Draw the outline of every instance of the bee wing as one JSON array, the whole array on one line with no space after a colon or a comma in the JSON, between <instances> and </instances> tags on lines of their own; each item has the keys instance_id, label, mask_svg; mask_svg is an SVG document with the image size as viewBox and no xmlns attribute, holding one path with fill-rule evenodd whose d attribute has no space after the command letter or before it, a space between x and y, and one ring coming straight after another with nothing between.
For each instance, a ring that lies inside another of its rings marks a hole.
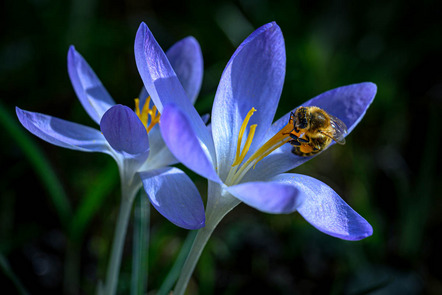
<instances>
[{"instance_id":1,"label":"bee wing","mask_svg":"<svg viewBox=\"0 0 442 295\"><path fill-rule=\"evenodd\" d=\"M339 119L329 114L330 119L330 123L332 127L334 130L334 134L330 134L329 132L322 132L321 130L321 133L331 138L337 142L339 144L345 144L345 136L347 133L347 128L345 124Z\"/></svg>"}]
</instances>

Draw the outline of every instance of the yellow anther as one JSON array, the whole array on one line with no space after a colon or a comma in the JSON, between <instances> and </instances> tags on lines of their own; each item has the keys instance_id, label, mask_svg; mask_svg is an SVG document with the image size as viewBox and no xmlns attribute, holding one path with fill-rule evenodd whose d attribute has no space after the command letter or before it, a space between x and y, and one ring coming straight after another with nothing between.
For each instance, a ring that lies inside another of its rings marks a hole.
<instances>
[{"instance_id":1,"label":"yellow anther","mask_svg":"<svg viewBox=\"0 0 442 295\"><path fill-rule=\"evenodd\" d=\"M255 125L251 125L250 128L249 133L242 151L239 157L236 157L236 159L233 163L232 166L235 166L241 163L244 159L251 145L254 135L257 125L258 124L253 124ZM239 147L241 143L239 141L238 146Z\"/></svg>"},{"instance_id":2,"label":"yellow anther","mask_svg":"<svg viewBox=\"0 0 442 295\"><path fill-rule=\"evenodd\" d=\"M152 111L151 109L149 113L151 117L151 121L148 127L146 128L148 133L149 133L152 128L158 123L159 123L160 118L160 114L157 111L157 110L156 106L153 106Z\"/></svg>"},{"instance_id":3,"label":"yellow anther","mask_svg":"<svg viewBox=\"0 0 442 295\"><path fill-rule=\"evenodd\" d=\"M293 125L289 122L288 124L279 131L270 139L255 152L248 161L252 161L256 159L257 159L257 161L254 166L261 160L276 149L278 148L289 141L290 141L290 136L289 138L290 133L293 129Z\"/></svg>"},{"instance_id":4,"label":"yellow anther","mask_svg":"<svg viewBox=\"0 0 442 295\"><path fill-rule=\"evenodd\" d=\"M150 99L150 95L146 100L144 104L141 112L140 119L145 127L147 128L148 116L149 118L150 111L149 107L151 98Z\"/></svg>"},{"instance_id":5,"label":"yellow anther","mask_svg":"<svg viewBox=\"0 0 442 295\"><path fill-rule=\"evenodd\" d=\"M256 109L252 107L252 108L248 113L241 126L238 138L236 155L233 163L232 166L235 166L239 164L242 160L238 162L238 160L240 157L240 150L243 136L246 128L250 119L250 118L256 110ZM247 141L249 141L250 133L252 133L252 127L251 125L249 135L247 139ZM250 143L253 138L254 132L256 125L254 125L252 138L250 139ZM243 148L244 158L245 156L244 150ZM247 146L243 147L246 148L246 147Z\"/></svg>"},{"instance_id":6,"label":"yellow anther","mask_svg":"<svg viewBox=\"0 0 442 295\"><path fill-rule=\"evenodd\" d=\"M151 110L149 106L150 104L151 98L149 95L146 100L142 108L141 113L140 111L139 104L139 100L137 97L135 100L135 112L138 117L145 127L147 132L147 133L159 122L160 118L160 112L159 114L155 105L154 105ZM149 117L150 115L150 121L148 126Z\"/></svg>"},{"instance_id":7,"label":"yellow anther","mask_svg":"<svg viewBox=\"0 0 442 295\"><path fill-rule=\"evenodd\" d=\"M139 103L139 99L137 98L134 99L135 103L135 112L138 117L140 117Z\"/></svg>"},{"instance_id":8,"label":"yellow anther","mask_svg":"<svg viewBox=\"0 0 442 295\"><path fill-rule=\"evenodd\" d=\"M288 123L249 157L245 163L242 163L246 155L249 150L254 136L255 130L257 125L250 126L250 131L241 153L240 152L240 148L242 141L243 134L251 116L256 109L252 108L247 115L241 127L238 139L237 148L237 152L231 168L227 176L225 183L228 185L233 185L238 184L245 175L252 167L255 168L256 164L278 148L290 141L290 134L293 130L293 122L289 121Z\"/></svg>"}]
</instances>

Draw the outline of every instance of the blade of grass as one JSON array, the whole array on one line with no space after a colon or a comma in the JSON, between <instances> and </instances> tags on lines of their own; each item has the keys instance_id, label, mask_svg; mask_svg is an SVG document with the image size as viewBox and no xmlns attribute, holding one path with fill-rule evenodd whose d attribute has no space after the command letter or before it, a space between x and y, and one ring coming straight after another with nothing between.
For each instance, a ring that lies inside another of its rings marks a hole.
<instances>
[{"instance_id":1,"label":"blade of grass","mask_svg":"<svg viewBox=\"0 0 442 295\"><path fill-rule=\"evenodd\" d=\"M7 132L20 148L31 164L34 170L48 192L48 194L60 219L62 224L67 228L72 216L72 209L66 194L56 174L42 152L21 126L18 125L18 120L9 113L0 102L0 123Z\"/></svg>"},{"instance_id":2,"label":"blade of grass","mask_svg":"<svg viewBox=\"0 0 442 295\"><path fill-rule=\"evenodd\" d=\"M75 212L71 225L71 238L77 241L82 238L86 227L90 224L90 220L94 217L103 202L111 192L116 190L116 186L118 183L118 170L113 161L104 168L102 173L98 175L90 186L90 190L86 192L79 205L77 210Z\"/></svg>"},{"instance_id":3,"label":"blade of grass","mask_svg":"<svg viewBox=\"0 0 442 295\"><path fill-rule=\"evenodd\" d=\"M189 232L185 240L178 256L175 262L161 286L157 294L158 295L167 295L173 287L179 275L193 243L198 231L194 230Z\"/></svg>"},{"instance_id":4,"label":"blade of grass","mask_svg":"<svg viewBox=\"0 0 442 295\"><path fill-rule=\"evenodd\" d=\"M0 267L5 275L11 280L17 289L19 294L23 295L27 295L29 294L20 281L14 273L10 267L9 264L4 256L0 252Z\"/></svg>"},{"instance_id":5,"label":"blade of grass","mask_svg":"<svg viewBox=\"0 0 442 295\"><path fill-rule=\"evenodd\" d=\"M146 294L148 278L148 261L149 239L150 234L149 230L150 216L150 204L144 190L141 190L136 201L136 206L134 212L134 223L133 246L132 274L131 291L131 295L141 295Z\"/></svg>"}]
</instances>

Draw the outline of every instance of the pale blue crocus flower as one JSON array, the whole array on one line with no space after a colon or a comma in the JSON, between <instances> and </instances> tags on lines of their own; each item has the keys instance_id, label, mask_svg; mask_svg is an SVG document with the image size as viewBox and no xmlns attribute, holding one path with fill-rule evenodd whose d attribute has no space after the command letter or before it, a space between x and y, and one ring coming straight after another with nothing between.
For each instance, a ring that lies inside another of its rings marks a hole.
<instances>
[{"instance_id":1,"label":"pale blue crocus flower","mask_svg":"<svg viewBox=\"0 0 442 295\"><path fill-rule=\"evenodd\" d=\"M144 88L140 94L140 99L135 99L135 112L126 106L116 104L85 59L71 46L68 52L68 72L74 89L83 107L95 123L99 124L100 130L47 115L23 110L17 107L16 113L23 126L35 135L52 144L66 148L87 152L100 152L112 156L118 164L121 179L122 199L110 264L107 277L106 294L114 294L124 238L135 194L143 184L152 205L164 216L175 225L188 229L198 229L205 225L204 205L197 189L188 176L182 170L169 166L177 162L162 139L158 123L160 115ZM202 81L203 63L200 46L192 36L178 42L168 50L167 55L180 80L180 85L186 92L185 98L192 105L199 92ZM150 65L155 68L155 62Z\"/></svg>"},{"instance_id":2,"label":"pale blue crocus flower","mask_svg":"<svg viewBox=\"0 0 442 295\"><path fill-rule=\"evenodd\" d=\"M135 54L138 68L146 88L161 112L161 130L164 140L175 157L188 167L209 180L208 199L206 210L206 227L200 230L175 290L176 294L182 294L202 249L219 221L232 209L241 202L267 213L289 213L297 211L311 224L324 233L346 240L359 240L372 235L372 226L356 212L329 186L312 177L293 173L284 173L315 157L302 157L292 154L289 134L294 126L289 122L290 112L272 124L282 89L285 75L285 47L282 33L278 25L273 22L259 28L248 37L235 52L224 70L216 93L212 111L211 131L207 129L193 106L184 98L186 94L166 56L157 43L146 25L142 23L137 34L135 44ZM342 120L348 128L347 136L361 120L375 96L376 86L372 83L359 83L327 91L301 105L306 106L317 106ZM154 61L158 64L154 70L148 65Z\"/></svg>"},{"instance_id":3,"label":"pale blue crocus flower","mask_svg":"<svg viewBox=\"0 0 442 295\"><path fill-rule=\"evenodd\" d=\"M71 46L68 53L68 67L69 75L75 91L81 103L88 114L100 127L101 131L90 127L67 121L52 116L26 111L16 107L17 116L25 128L35 135L48 142L61 147L87 152L101 152L111 155L117 162L122 180L126 184L130 183L139 188L142 180L151 202L156 209L172 222L183 228L194 229L204 226L204 213L201 199L192 181L180 169L167 167L177 162L164 144L157 123L160 116L155 107L152 103L146 102L147 92L143 89L140 94L140 100L136 102L135 112L127 106L116 105L114 101L83 57ZM196 40L191 36L175 44L167 53L187 92L190 104L194 102L198 93L202 80L202 58L200 48Z\"/></svg>"}]
</instances>

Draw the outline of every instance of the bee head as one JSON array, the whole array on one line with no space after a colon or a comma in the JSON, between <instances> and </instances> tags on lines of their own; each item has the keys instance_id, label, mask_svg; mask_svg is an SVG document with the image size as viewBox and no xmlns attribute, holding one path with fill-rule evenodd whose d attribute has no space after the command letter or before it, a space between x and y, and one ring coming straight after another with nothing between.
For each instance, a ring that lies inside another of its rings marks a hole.
<instances>
[{"instance_id":1,"label":"bee head","mask_svg":"<svg viewBox=\"0 0 442 295\"><path fill-rule=\"evenodd\" d=\"M310 113L309 113L307 108L305 107L300 107L297 110L296 109L294 121L295 119L295 127L298 129L308 129L310 120Z\"/></svg>"}]
</instances>

